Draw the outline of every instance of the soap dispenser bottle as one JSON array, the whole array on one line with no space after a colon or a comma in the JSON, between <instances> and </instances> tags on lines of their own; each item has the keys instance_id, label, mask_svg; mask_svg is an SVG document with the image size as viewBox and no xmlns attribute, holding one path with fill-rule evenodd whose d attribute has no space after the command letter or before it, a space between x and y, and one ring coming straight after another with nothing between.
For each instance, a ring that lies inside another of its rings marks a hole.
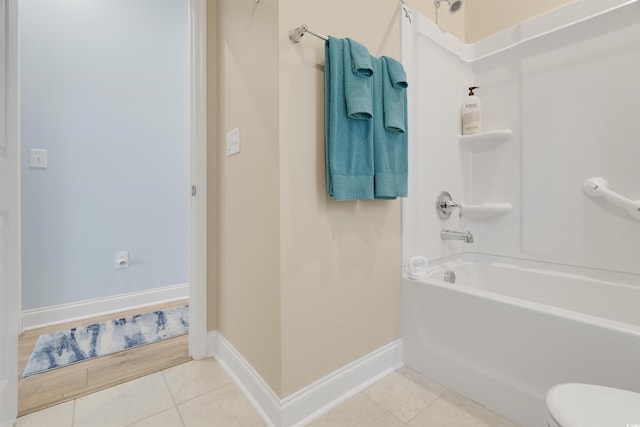
<instances>
[{"instance_id":1,"label":"soap dispenser bottle","mask_svg":"<svg viewBox=\"0 0 640 427\"><path fill-rule=\"evenodd\" d=\"M469 88L469 93L462 106L462 135L469 135L481 132L482 128L481 121L481 99L473 92L480 87L473 86Z\"/></svg>"}]
</instances>

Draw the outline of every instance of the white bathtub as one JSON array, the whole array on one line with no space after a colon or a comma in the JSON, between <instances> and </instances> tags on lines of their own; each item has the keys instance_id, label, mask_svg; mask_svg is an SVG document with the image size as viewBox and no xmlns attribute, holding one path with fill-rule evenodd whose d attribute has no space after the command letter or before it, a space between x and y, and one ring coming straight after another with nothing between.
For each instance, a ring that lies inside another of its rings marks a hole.
<instances>
[{"instance_id":1,"label":"white bathtub","mask_svg":"<svg viewBox=\"0 0 640 427\"><path fill-rule=\"evenodd\" d=\"M593 383L640 392L640 277L634 275L510 259L468 254L460 258L443 260L429 267L426 279L417 281L404 277L402 292L402 332L406 365L526 427L538 427L543 425L545 393L552 385L567 382ZM454 271L457 277L456 284L443 282L444 270Z\"/></svg>"}]
</instances>

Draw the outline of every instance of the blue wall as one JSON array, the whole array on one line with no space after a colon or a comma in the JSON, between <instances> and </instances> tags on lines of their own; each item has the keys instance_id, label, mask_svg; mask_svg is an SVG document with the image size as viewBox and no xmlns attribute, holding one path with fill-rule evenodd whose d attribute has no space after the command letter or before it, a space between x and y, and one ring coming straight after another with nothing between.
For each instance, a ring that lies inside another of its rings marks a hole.
<instances>
[{"instance_id":1,"label":"blue wall","mask_svg":"<svg viewBox=\"0 0 640 427\"><path fill-rule=\"evenodd\" d=\"M188 20L187 0L20 0L22 207L23 309L31 309L158 288L188 282L189 209ZM48 169L29 168L29 148L48 149ZM115 251L130 252L130 268L115 270Z\"/></svg>"}]
</instances>

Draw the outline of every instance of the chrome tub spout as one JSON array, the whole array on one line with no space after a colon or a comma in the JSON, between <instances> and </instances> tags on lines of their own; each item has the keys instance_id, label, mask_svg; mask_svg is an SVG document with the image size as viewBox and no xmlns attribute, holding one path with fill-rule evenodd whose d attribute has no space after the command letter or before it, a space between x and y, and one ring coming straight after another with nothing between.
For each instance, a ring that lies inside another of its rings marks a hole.
<instances>
[{"instance_id":1,"label":"chrome tub spout","mask_svg":"<svg viewBox=\"0 0 640 427\"><path fill-rule=\"evenodd\" d=\"M455 231L451 230L442 230L441 233L441 240L461 240L467 243L473 243L474 241L473 235L470 231L464 232Z\"/></svg>"}]
</instances>

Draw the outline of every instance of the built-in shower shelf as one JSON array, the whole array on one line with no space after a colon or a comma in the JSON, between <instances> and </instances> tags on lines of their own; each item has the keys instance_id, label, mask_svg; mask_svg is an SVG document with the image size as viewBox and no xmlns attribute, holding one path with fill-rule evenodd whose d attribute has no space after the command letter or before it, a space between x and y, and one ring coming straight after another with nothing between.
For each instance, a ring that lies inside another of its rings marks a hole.
<instances>
[{"instance_id":1,"label":"built-in shower shelf","mask_svg":"<svg viewBox=\"0 0 640 427\"><path fill-rule=\"evenodd\" d=\"M472 204L462 204L463 210L463 218L470 219L479 219L493 217L505 214L512 210L513 206L509 203L503 202L505 203L494 203Z\"/></svg>"},{"instance_id":2,"label":"built-in shower shelf","mask_svg":"<svg viewBox=\"0 0 640 427\"><path fill-rule=\"evenodd\" d=\"M467 147L473 150L490 149L498 146L505 142L511 137L513 133L511 129L500 129L502 130L497 130L468 135L460 135L459 140L462 146Z\"/></svg>"}]
</instances>

